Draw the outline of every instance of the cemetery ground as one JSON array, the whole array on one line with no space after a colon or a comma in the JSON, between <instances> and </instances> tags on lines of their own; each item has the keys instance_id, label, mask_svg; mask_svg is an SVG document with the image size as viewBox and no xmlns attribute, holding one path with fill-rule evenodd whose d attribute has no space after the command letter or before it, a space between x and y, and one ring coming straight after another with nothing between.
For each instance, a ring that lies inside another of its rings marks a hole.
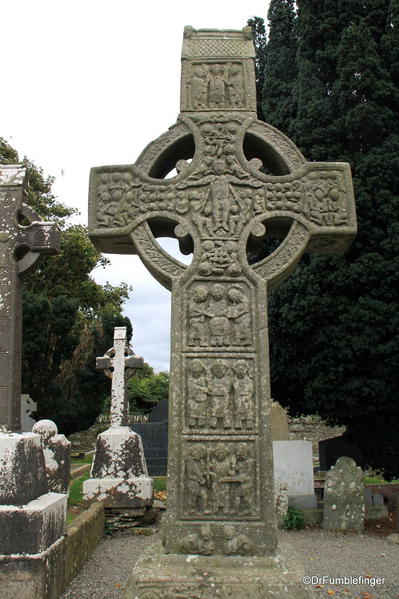
<instances>
[{"instance_id":1,"label":"cemetery ground","mask_svg":"<svg viewBox=\"0 0 399 599\"><path fill-rule=\"evenodd\" d=\"M389 511L389 519L366 521L365 533L334 532L322 530L319 526L308 526L301 530L279 530L279 544L284 551L289 545L300 558L306 576L310 577L315 598L356 599L399 599L399 545L388 541L385 537L399 529L396 508ZM115 529L109 520L105 527L104 537L82 569L62 595L62 599L117 599L121 597L124 586L136 561L145 550L158 540L162 511L156 521L149 524L140 523L124 529ZM87 471L71 480L68 523L84 510L82 503L82 485L89 475ZM154 494L158 504L166 499L167 477L156 477L154 483ZM72 459L72 471L79 466L90 466L92 455ZM348 584L344 577L362 577L362 584ZM379 483L381 479L365 478L365 483ZM385 580L383 584L375 584L378 578Z\"/></svg>"}]
</instances>

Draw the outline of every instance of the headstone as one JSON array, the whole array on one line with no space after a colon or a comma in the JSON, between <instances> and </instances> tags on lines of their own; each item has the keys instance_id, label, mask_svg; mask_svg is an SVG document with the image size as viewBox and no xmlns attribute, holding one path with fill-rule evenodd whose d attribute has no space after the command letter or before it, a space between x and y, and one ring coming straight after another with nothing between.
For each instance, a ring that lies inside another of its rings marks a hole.
<instances>
[{"instance_id":1,"label":"headstone","mask_svg":"<svg viewBox=\"0 0 399 599\"><path fill-rule=\"evenodd\" d=\"M325 482L324 493L324 503L323 528L327 530L340 530L363 531L364 527L365 513L364 487L363 472L361 468L357 466L353 459L348 457L342 457L337 460L336 465L331 468L327 474Z\"/></svg>"},{"instance_id":2,"label":"headstone","mask_svg":"<svg viewBox=\"0 0 399 599\"><path fill-rule=\"evenodd\" d=\"M273 401L271 405L271 433L273 441L283 441L288 440L288 418L287 413L283 407L277 402Z\"/></svg>"},{"instance_id":3,"label":"headstone","mask_svg":"<svg viewBox=\"0 0 399 599\"><path fill-rule=\"evenodd\" d=\"M30 433L21 434L0 432L0 582L0 599L8 599L12 597L34 597L38 599L49 599L57 596L60 589L60 575L55 568L55 558L59 550L59 543L65 533L66 521L67 495L49 492L41 439L38 434Z\"/></svg>"},{"instance_id":4,"label":"headstone","mask_svg":"<svg viewBox=\"0 0 399 599\"><path fill-rule=\"evenodd\" d=\"M30 432L36 421L31 415L36 411L37 407L37 403L32 400L29 394L21 394L21 432Z\"/></svg>"},{"instance_id":5,"label":"headstone","mask_svg":"<svg viewBox=\"0 0 399 599\"><path fill-rule=\"evenodd\" d=\"M271 404L269 383L267 320L267 290L286 278L304 252L332 252L346 250L356 231L351 172L347 164L306 162L297 148L276 129L256 120L255 56L250 27L242 31L197 30L185 28L182 56L181 113L175 126L145 148L135 165L97 167L92 169L90 182L89 235L98 248L109 253L137 253L153 275L172 292L172 325L169 421L168 510L162 521L164 552L145 556L139 561L126 588L124 598L165 597L179 594L183 598L227 596L256 599L266 596L272 586L278 597L308 597L296 569L275 559L277 544L270 421ZM263 240L267 228L270 237L286 238L270 256L249 266L246 249L256 249ZM176 236L182 252L195 254L190 266L184 265L164 251L155 240L156 236ZM186 557L191 545L196 548L196 558ZM178 175L163 179L175 167Z\"/></svg>"},{"instance_id":6,"label":"headstone","mask_svg":"<svg viewBox=\"0 0 399 599\"><path fill-rule=\"evenodd\" d=\"M345 434L340 436L319 441L319 462L321 471L328 471L333 466L339 458L345 456L350 457L355 461L357 465L364 469L368 467L363 453Z\"/></svg>"},{"instance_id":7,"label":"headstone","mask_svg":"<svg viewBox=\"0 0 399 599\"><path fill-rule=\"evenodd\" d=\"M273 441L273 456L275 488L279 488L280 485L286 485L287 489L289 505L300 509L317 507L317 499L314 490L313 463L312 458L312 445L311 441L290 440L292 441Z\"/></svg>"},{"instance_id":8,"label":"headstone","mask_svg":"<svg viewBox=\"0 0 399 599\"><path fill-rule=\"evenodd\" d=\"M168 446L168 399L163 399L157 403L149 415L148 421L131 425L132 430L141 436L142 442L148 470L149 476L167 476Z\"/></svg>"},{"instance_id":9,"label":"headstone","mask_svg":"<svg viewBox=\"0 0 399 599\"><path fill-rule=\"evenodd\" d=\"M148 422L132 424L131 429L141 437L145 457L149 476L167 476L168 451L168 421L158 422L156 421L152 422Z\"/></svg>"},{"instance_id":10,"label":"headstone","mask_svg":"<svg viewBox=\"0 0 399 599\"><path fill-rule=\"evenodd\" d=\"M155 405L148 417L148 422L163 422L168 421L168 409L169 403L167 399L162 399Z\"/></svg>"},{"instance_id":11,"label":"headstone","mask_svg":"<svg viewBox=\"0 0 399 599\"><path fill-rule=\"evenodd\" d=\"M95 454L89 479L83 482L83 493L85 502L102 501L105 507L124 508L135 508L151 505L153 501L153 480L149 478L142 444L140 436L131 430L128 426L128 403L126 385L128 378L133 375L136 370L143 367L143 359L134 355L133 351L127 346L126 327L115 327L113 348L107 351L105 356L96 360L97 369L104 370L108 377L112 379L111 398L110 428L98 435L97 440Z\"/></svg>"},{"instance_id":12,"label":"headstone","mask_svg":"<svg viewBox=\"0 0 399 599\"><path fill-rule=\"evenodd\" d=\"M42 222L37 213L23 202L27 187L26 168L21 165L0 165L0 426L5 426L8 430L17 431L21 430L21 360L22 312L21 277L33 268L44 254L55 253L59 251L59 234L57 225L49 222ZM31 223L27 226L19 225L22 216Z\"/></svg>"},{"instance_id":13,"label":"headstone","mask_svg":"<svg viewBox=\"0 0 399 599\"><path fill-rule=\"evenodd\" d=\"M41 436L44 456L45 460L45 468L48 482L49 490L53 492L68 494L69 490L70 472L70 462L71 442L62 434L58 434L58 430L56 424L50 420L40 420L34 424L32 432L39 434Z\"/></svg>"}]
</instances>

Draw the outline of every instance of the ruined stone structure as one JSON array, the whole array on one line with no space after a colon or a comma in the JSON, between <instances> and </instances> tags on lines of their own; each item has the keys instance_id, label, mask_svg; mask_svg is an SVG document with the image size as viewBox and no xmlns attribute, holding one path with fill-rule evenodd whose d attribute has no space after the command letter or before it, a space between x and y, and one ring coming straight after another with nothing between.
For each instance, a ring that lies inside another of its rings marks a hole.
<instances>
[{"instance_id":1,"label":"ruined stone structure","mask_svg":"<svg viewBox=\"0 0 399 599\"><path fill-rule=\"evenodd\" d=\"M128 404L126 388L127 381L137 369L143 368L143 359L134 355L132 349L127 346L126 327L114 327L114 346L106 352L105 356L97 359L96 363L97 369L104 370L108 377L112 379L111 398L110 428L97 436L96 449L89 480L84 481L83 488L85 502L102 501L105 507L132 508L147 506L153 504L153 480L149 478L141 440L140 436L128 427Z\"/></svg>"},{"instance_id":2,"label":"ruined stone structure","mask_svg":"<svg viewBox=\"0 0 399 599\"><path fill-rule=\"evenodd\" d=\"M38 214L30 207L23 202L27 187L26 169L21 165L0 165L0 426L5 426L7 430L19 431L21 427L21 352L22 316L21 277L37 265L43 255L57 253L59 249L59 234L57 225L49 222L42 222ZM30 222L26 227L19 223Z\"/></svg>"},{"instance_id":3,"label":"ruined stone structure","mask_svg":"<svg viewBox=\"0 0 399 599\"><path fill-rule=\"evenodd\" d=\"M275 561L276 535L270 421L271 406L268 369L267 290L288 276L304 252L334 252L346 250L356 231L353 193L349 165L340 163L307 163L295 145L276 129L256 119L254 52L250 27L241 31L197 30L185 28L182 57L181 112L175 125L144 149L135 165L93 167L90 182L89 226L91 239L100 250L113 253L136 253L159 282L172 291L172 339L169 429L169 462L168 511L163 523L163 549L158 555L142 557L125 589L125 598L145 599L235 597L256 599L266 597L309 597L292 562ZM182 253L194 253L190 267L169 256L157 243L156 236L177 237ZM262 260L249 264L248 253L255 254L265 236L283 240L274 252ZM163 178L176 167L176 177Z\"/></svg>"}]
</instances>

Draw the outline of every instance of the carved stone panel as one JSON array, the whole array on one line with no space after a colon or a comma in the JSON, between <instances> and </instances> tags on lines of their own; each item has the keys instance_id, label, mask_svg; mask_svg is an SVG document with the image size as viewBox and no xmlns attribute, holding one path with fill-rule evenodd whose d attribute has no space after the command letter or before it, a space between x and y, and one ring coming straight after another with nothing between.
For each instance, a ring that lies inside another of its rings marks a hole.
<instances>
[{"instance_id":1,"label":"carved stone panel","mask_svg":"<svg viewBox=\"0 0 399 599\"><path fill-rule=\"evenodd\" d=\"M199 356L187 358L185 366L186 378L186 392L185 431L215 433L252 431L257 421L256 414L257 399L256 386L254 375L254 359L246 357L205 357Z\"/></svg>"},{"instance_id":2,"label":"carved stone panel","mask_svg":"<svg viewBox=\"0 0 399 599\"><path fill-rule=\"evenodd\" d=\"M188 291L186 314L187 323L185 328L187 337L186 345L190 348L208 348L209 350L221 348L240 349L253 345L253 334L251 293L248 285L241 280L231 282L213 280L213 281L200 280L193 282ZM201 267L206 263L204 257L200 264L200 270L205 270Z\"/></svg>"},{"instance_id":3,"label":"carved stone panel","mask_svg":"<svg viewBox=\"0 0 399 599\"><path fill-rule=\"evenodd\" d=\"M248 440L234 441L220 439L219 441L197 442L189 442L185 447L182 477L182 497L184 501L183 518L206 519L232 519L236 521L251 519L255 519L259 517L257 493L258 489L256 463L257 458L255 443Z\"/></svg>"}]
</instances>

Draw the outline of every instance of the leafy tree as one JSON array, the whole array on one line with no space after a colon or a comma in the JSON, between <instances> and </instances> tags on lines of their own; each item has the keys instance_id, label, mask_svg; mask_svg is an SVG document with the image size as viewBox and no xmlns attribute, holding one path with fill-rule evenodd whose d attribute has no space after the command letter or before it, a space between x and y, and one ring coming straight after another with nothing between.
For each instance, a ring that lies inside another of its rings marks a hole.
<instances>
[{"instance_id":1,"label":"leafy tree","mask_svg":"<svg viewBox=\"0 0 399 599\"><path fill-rule=\"evenodd\" d=\"M129 290L126 284L115 287L108 284L101 286L89 275L97 267L104 267L108 262L89 240L86 228L82 226L66 226L66 219L75 211L58 202L52 192L52 177L44 178L42 170L25 158L21 162L26 165L29 185L27 201L45 219L56 220L61 228L61 250L58 255L43 261L35 271L27 275L24 280L23 324L22 389L38 404L37 417L53 419L65 434L89 427L100 412L103 400L109 393L109 385L103 373L95 371L95 358L104 354L113 344L113 327L126 325L131 336L130 320L122 315L121 311ZM4 140L0 138L0 163L19 163L18 153Z\"/></svg>"},{"instance_id":2,"label":"leafy tree","mask_svg":"<svg viewBox=\"0 0 399 599\"><path fill-rule=\"evenodd\" d=\"M387 476L398 474L399 441L395 431L399 421L399 405L390 399L398 395L398 367L399 345L397 335L399 321L398 298L398 234L397 213L399 181L398 62L397 46L398 26L398 1L300 0L295 24L299 41L296 57L296 76L292 89L294 112L287 117L289 134L310 160L343 160L351 163L356 197L359 232L349 251L341 256L304 256L297 269L284 284L272 291L269 304L272 387L273 397L290 408L291 413L318 413L332 423L346 424L349 435L364 451L371 465L384 471ZM270 83L270 79L279 75L271 70L266 75L264 111L269 121L283 129L278 98L273 106L267 98L268 89L278 89L279 82ZM270 26L267 56L271 56L274 21ZM280 39L275 61L284 56L284 39ZM285 35L286 46L292 43L292 30L288 29ZM282 11L287 3L282 1L271 3Z\"/></svg>"},{"instance_id":3,"label":"leafy tree","mask_svg":"<svg viewBox=\"0 0 399 599\"><path fill-rule=\"evenodd\" d=\"M139 371L128 380L128 395L131 412L140 413L149 413L156 403L162 399L168 399L169 389L169 376L167 372L154 373L153 369L146 363L143 371Z\"/></svg>"}]
</instances>

